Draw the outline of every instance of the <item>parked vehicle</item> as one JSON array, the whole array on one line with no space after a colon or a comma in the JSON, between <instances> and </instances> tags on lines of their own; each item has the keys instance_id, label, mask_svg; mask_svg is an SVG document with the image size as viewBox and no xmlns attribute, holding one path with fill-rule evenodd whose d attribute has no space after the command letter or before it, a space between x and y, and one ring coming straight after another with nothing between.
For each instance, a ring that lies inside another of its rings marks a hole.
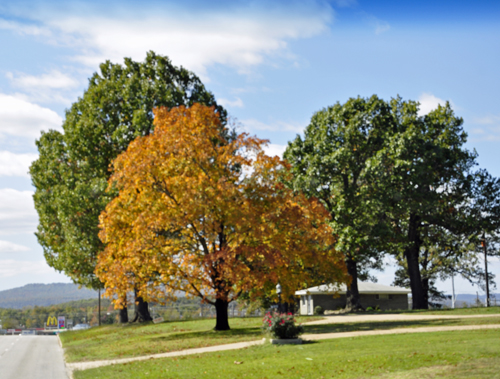
<instances>
[{"instance_id":1,"label":"parked vehicle","mask_svg":"<svg viewBox=\"0 0 500 379\"><path fill-rule=\"evenodd\" d=\"M91 328L89 324L82 323L84 324L78 324L74 326L72 330L83 330Z\"/></svg>"}]
</instances>

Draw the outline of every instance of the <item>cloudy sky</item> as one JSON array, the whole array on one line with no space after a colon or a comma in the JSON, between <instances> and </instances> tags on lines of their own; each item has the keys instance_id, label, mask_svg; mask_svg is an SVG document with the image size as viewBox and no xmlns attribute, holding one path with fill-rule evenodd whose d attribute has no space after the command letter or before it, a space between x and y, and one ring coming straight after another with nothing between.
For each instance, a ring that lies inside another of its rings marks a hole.
<instances>
[{"instance_id":1,"label":"cloudy sky","mask_svg":"<svg viewBox=\"0 0 500 379\"><path fill-rule=\"evenodd\" d=\"M169 56L176 65L181 65L195 72L241 125L241 129L270 140L269 152L280 154L288 142L304 129L314 112L337 102L345 102L349 97L378 95L386 99L399 95L406 99L420 100L423 113L448 100L463 119L469 136L468 148L478 150L480 166L500 177L500 112L498 90L500 86L499 66L500 56L500 4L492 1L364 1L360 0L316 1L149 1L34 1L4 0L0 5L0 240L0 290L35 282L69 282L68 278L48 267L34 235L37 219L32 200L33 188L27 171L30 164L37 156L35 144L41 130L60 129L65 110L83 93L89 77L103 61L123 62L124 56L142 61L148 49ZM393 268L389 267L379 277L381 283L392 283ZM474 294L476 289L459 280L457 290ZM500 278L500 263L492 260L493 272ZM440 285L446 291L450 290L449 281Z\"/></svg>"}]
</instances>

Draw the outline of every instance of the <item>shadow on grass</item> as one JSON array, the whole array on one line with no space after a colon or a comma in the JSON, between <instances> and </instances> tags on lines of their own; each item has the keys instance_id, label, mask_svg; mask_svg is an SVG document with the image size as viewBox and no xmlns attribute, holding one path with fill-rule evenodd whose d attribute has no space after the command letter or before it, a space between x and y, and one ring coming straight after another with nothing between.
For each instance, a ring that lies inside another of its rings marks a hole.
<instances>
[{"instance_id":1,"label":"shadow on grass","mask_svg":"<svg viewBox=\"0 0 500 379\"><path fill-rule=\"evenodd\" d=\"M231 337L235 338L235 342L237 341L237 337L244 337L246 340L249 337L255 337L256 339L262 336L262 329L255 327L251 328L247 327L248 328L237 328L231 329L227 331L218 331L210 330L191 332L171 333L167 335L160 336L149 338L153 342L161 342L181 340L192 339L197 339L224 340L229 338L229 341L232 341Z\"/></svg>"},{"instance_id":2,"label":"shadow on grass","mask_svg":"<svg viewBox=\"0 0 500 379\"><path fill-rule=\"evenodd\" d=\"M402 321L376 322L367 322L345 323L334 324L312 325L303 325L305 334L318 334L342 332L360 331L381 330L415 327L416 328L420 327L443 326L463 325L459 319L449 319L447 320L434 320Z\"/></svg>"}]
</instances>

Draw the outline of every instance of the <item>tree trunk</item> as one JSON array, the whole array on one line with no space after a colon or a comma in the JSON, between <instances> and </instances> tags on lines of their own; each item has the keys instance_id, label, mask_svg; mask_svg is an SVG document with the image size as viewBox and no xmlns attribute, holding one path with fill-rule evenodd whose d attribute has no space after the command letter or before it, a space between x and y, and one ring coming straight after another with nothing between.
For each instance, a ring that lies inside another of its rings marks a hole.
<instances>
[{"instance_id":1,"label":"tree trunk","mask_svg":"<svg viewBox=\"0 0 500 379\"><path fill-rule=\"evenodd\" d=\"M221 331L230 330L230 329L228 321L228 304L227 300L224 300L217 298L215 302L216 314L216 325L214 329L214 330L219 331Z\"/></svg>"},{"instance_id":2,"label":"tree trunk","mask_svg":"<svg viewBox=\"0 0 500 379\"><path fill-rule=\"evenodd\" d=\"M422 278L422 285L424 293L425 299L427 302L428 305L429 303L429 278L424 278L426 277Z\"/></svg>"},{"instance_id":3,"label":"tree trunk","mask_svg":"<svg viewBox=\"0 0 500 379\"><path fill-rule=\"evenodd\" d=\"M143 322L152 321L152 318L149 312L148 305L148 303L144 301L142 297L138 296L137 295L137 291L135 291L135 311L134 318L131 322Z\"/></svg>"},{"instance_id":4,"label":"tree trunk","mask_svg":"<svg viewBox=\"0 0 500 379\"><path fill-rule=\"evenodd\" d=\"M360 310L364 310L360 303L360 297L358 287L358 282L357 265L355 260L351 256L347 256L346 261L346 265L348 273L352 279L351 283L348 287L346 293L346 305L345 310L349 312L354 312Z\"/></svg>"},{"instance_id":5,"label":"tree trunk","mask_svg":"<svg viewBox=\"0 0 500 379\"><path fill-rule=\"evenodd\" d=\"M128 315L128 311L127 307L123 307L123 308L119 310L119 323L121 324L125 324L129 322Z\"/></svg>"},{"instance_id":6,"label":"tree trunk","mask_svg":"<svg viewBox=\"0 0 500 379\"><path fill-rule=\"evenodd\" d=\"M412 309L428 309L428 298L424 289L420 272L419 259L420 247L421 241L418 234L418 229L419 217L412 214L410 217L409 229L408 234L408 238L410 245L405 251L405 255L407 262L409 278L410 278L410 283L412 294Z\"/></svg>"}]
</instances>

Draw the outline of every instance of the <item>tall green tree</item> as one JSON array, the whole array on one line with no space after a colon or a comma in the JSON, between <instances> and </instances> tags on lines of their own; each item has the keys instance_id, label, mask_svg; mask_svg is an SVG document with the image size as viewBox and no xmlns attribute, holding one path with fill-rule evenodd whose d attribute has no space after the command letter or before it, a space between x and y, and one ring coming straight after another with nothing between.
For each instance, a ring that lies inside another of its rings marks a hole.
<instances>
[{"instance_id":1,"label":"tall green tree","mask_svg":"<svg viewBox=\"0 0 500 379\"><path fill-rule=\"evenodd\" d=\"M112 192L106 192L110 164L135 138L153 133L153 108L161 106L172 107L197 103L214 106L224 124L226 119L226 111L216 104L215 98L204 86L198 77L184 68L174 66L168 58L149 51L144 62L136 62L126 57L124 65L105 62L89 80L89 85L82 96L66 112L62 133L52 130L43 134L37 143L40 156L30 167L33 185L36 189L34 196L35 207L39 216L39 225L36 235L49 265L69 276L74 282L92 288L101 288L101 284L94 274L98 254L104 247L98 236L98 216L116 194Z\"/></svg>"},{"instance_id":2,"label":"tall green tree","mask_svg":"<svg viewBox=\"0 0 500 379\"><path fill-rule=\"evenodd\" d=\"M284 155L292 165L294 178L290 185L320 199L331 212L333 228L337 234L336 249L344 253L349 274L353 279L348 293L347 308L355 308L360 305L356 286L358 271L380 261L382 253L393 253L402 264L409 278L414 309L427 309L432 279L437 275L445 275L452 261L467 256L475 264L474 269L462 270L480 275L475 257L462 249L455 249L459 245L464 246L484 231L498 230L500 192L498 182L484 171L475 169L477 154L464 148L467 136L463 129L463 120L455 115L449 104L441 106L424 116L419 115L419 102L405 101L398 97L386 102L373 95L370 99L350 99L343 105L338 103L315 114L304 133L304 140L299 135L288 147Z\"/></svg>"},{"instance_id":3,"label":"tall green tree","mask_svg":"<svg viewBox=\"0 0 500 379\"><path fill-rule=\"evenodd\" d=\"M348 288L346 309L351 310L361 308L357 279L366 279L368 268L381 267L380 241L385 223L380 222L381 209L379 199L376 193L380 190L377 169L384 169L383 165L377 163L380 159L380 151L385 148L386 135L392 132L395 127L390 105L376 96L367 99L359 98L351 98L344 104L337 103L314 114L304 133L304 138L298 135L294 141L289 144L283 156L292 164L293 180L288 184L293 188L304 192L309 196L319 198L333 217L331 223L337 237L335 249L343 253L348 272L352 279Z\"/></svg>"},{"instance_id":4,"label":"tall green tree","mask_svg":"<svg viewBox=\"0 0 500 379\"><path fill-rule=\"evenodd\" d=\"M433 232L439 227L457 237L469 234L474 230L473 224L478 221L477 215L470 211L474 193L473 189L477 174L474 170L477 154L464 148L468 136L463 129L463 120L455 115L449 104L438 107L424 116L419 115L419 103L412 101L404 101L398 97L390 101L395 127L394 133L387 136L386 147L382 153L386 161L381 163L385 166L385 174L379 178L383 184L385 191L381 200L384 204L385 220L391 232L387 250L404 259L412 292L413 309L428 309L428 288L421 273L422 254L428 252L430 248L444 251L450 241L446 238L430 238Z\"/></svg>"},{"instance_id":5,"label":"tall green tree","mask_svg":"<svg viewBox=\"0 0 500 379\"><path fill-rule=\"evenodd\" d=\"M469 174L472 178L468 196L464 198L464 203L457 206L458 222L447 222L447 229L436 224L424 224L420 229L420 237L421 243L419 260L421 277L425 295L428 300L438 300L444 297L443 292L438 290L434 284L437 279L443 280L453 275L460 275L471 283L480 286L488 295L490 285L494 285L494 275L488 272L487 265L487 256L494 256L499 254L498 249L499 238L498 233L500 217L500 180L494 178L484 170L478 170ZM409 285L408 267L404 256L400 254L397 258L401 268L396 272L395 285Z\"/></svg>"}]
</instances>

